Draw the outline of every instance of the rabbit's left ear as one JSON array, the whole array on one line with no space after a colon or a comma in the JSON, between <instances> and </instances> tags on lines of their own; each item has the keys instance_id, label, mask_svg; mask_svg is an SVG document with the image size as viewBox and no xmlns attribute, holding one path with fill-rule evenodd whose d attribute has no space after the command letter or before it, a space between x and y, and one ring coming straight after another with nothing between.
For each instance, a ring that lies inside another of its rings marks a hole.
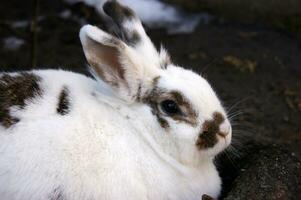
<instances>
[{"instance_id":1,"label":"rabbit's left ear","mask_svg":"<svg viewBox=\"0 0 301 200\"><path fill-rule=\"evenodd\" d=\"M96 78L100 78L110 86L115 92L119 96L123 99L128 101L132 101L136 99L142 83L143 75L143 64L133 49L128 46L123 42L117 38L101 30L94 26L88 25L81 28L80 37L84 52L87 60L91 68L93 73Z\"/></svg>"},{"instance_id":2,"label":"rabbit's left ear","mask_svg":"<svg viewBox=\"0 0 301 200\"><path fill-rule=\"evenodd\" d=\"M103 31L91 25L87 25L82 28L80 32L80 37L85 54L88 61L96 76L100 78L113 88L121 98L132 101L138 99L141 92L145 92L152 83L154 79L158 74L158 70L162 68L164 69L170 62L167 52L162 47L160 52L158 52L145 32L141 22L134 12L129 8L120 4L114 0L108 0L103 7L105 13L110 16L113 22L117 26L118 38Z\"/></svg>"}]
</instances>

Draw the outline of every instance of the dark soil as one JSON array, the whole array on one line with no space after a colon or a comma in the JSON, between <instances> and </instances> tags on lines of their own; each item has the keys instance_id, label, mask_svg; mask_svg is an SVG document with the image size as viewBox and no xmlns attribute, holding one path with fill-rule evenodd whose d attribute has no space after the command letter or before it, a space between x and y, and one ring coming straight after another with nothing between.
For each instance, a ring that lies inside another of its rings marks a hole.
<instances>
[{"instance_id":1,"label":"dark soil","mask_svg":"<svg viewBox=\"0 0 301 200\"><path fill-rule=\"evenodd\" d=\"M236 166L238 170L233 170L224 166L232 166L225 164L227 161L222 163L222 175L224 178L224 191L223 195L225 200L239 200L243 199L250 200L279 200L300 199L300 189L301 165L300 161L288 151L282 147L277 145L262 145L254 144L249 146L248 154L238 160L240 162ZM233 179L234 174L238 175ZM232 172L230 176L228 172Z\"/></svg>"},{"instance_id":2,"label":"dark soil","mask_svg":"<svg viewBox=\"0 0 301 200\"><path fill-rule=\"evenodd\" d=\"M182 8L186 9L192 12L208 12L233 21L249 24L263 24L266 26L273 27L278 29L285 30L292 32L301 40L301 0L289 0L285 1L281 0L237 0L229 0L225 1L221 0L194 0L190 1L184 0L165 0L163 1L177 5Z\"/></svg>"},{"instance_id":3,"label":"dark soil","mask_svg":"<svg viewBox=\"0 0 301 200\"><path fill-rule=\"evenodd\" d=\"M229 21L216 20L209 24L202 24L191 34L168 35L164 30L149 30L148 33L158 46L162 42L169 50L175 64L194 69L208 79L217 92L227 108L232 119L234 131L233 148L219 156L217 163L224 181L223 197L228 200L237 199L301 199L301 177L300 172L301 140L301 43L290 33L250 25L246 26ZM41 0L38 25L37 60L38 68L62 68L83 73L87 73L85 66L86 64L77 33L83 23L90 23L103 26L102 22L92 9L80 4L71 7L58 0ZM26 70L33 69L30 53L31 47L31 40L29 32L29 26L13 27L11 23L21 20L29 20L32 14L32 6L25 1L9 0L1 2L0 8L0 71ZM24 40L25 44L15 51L4 48L4 39L11 36L15 36ZM65 18L60 17L59 13L68 9L72 13L71 17Z\"/></svg>"}]
</instances>

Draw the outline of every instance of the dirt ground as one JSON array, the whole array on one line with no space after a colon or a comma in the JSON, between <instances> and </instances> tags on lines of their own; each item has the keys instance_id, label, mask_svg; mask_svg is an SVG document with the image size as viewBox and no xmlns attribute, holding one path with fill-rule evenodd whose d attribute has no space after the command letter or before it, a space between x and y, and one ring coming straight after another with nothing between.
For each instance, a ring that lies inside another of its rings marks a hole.
<instances>
[{"instance_id":1,"label":"dirt ground","mask_svg":"<svg viewBox=\"0 0 301 200\"><path fill-rule=\"evenodd\" d=\"M220 0L194 0L190 1L184 0L163 0L169 2L175 4L192 12L196 12L205 11L219 16L230 20L247 24L263 24L266 26L276 28L282 30L287 30L293 33L301 40L301 0L263 0L226 0L228 1Z\"/></svg>"},{"instance_id":2,"label":"dirt ground","mask_svg":"<svg viewBox=\"0 0 301 200\"><path fill-rule=\"evenodd\" d=\"M288 32L282 32L257 26L238 24L230 21L220 20L215 20L208 24L200 24L193 33L187 34L168 35L164 30L148 30L150 37L155 41L156 45L163 44L167 47L175 63L187 68L191 68L206 77L215 89L227 108L232 119L234 131L233 145L236 150L228 153L228 166L230 171L222 171L226 182L232 182L238 175L233 169L241 168L240 157L246 157L249 152L247 144L253 143L266 146L273 145L284 147L288 155L301 160L301 42ZM86 64L78 36L78 32L82 24L89 23L101 25L101 21L93 10L81 5L72 6L66 5L57 0L48 1L42 0L40 5L37 50L37 61L39 68L61 68L79 72L86 73ZM27 70L32 69L30 53L31 46L29 30L29 25L14 22L29 20L32 12L32 6L25 1L12 0L0 2L0 71ZM5 47L4 39L13 36L20 38L25 42L20 48L15 50ZM298 199L301 195L296 194L294 199ZM224 174L232 171L235 175ZM300 186L295 191L301 193ZM300 183L300 176L295 180Z\"/></svg>"}]
</instances>

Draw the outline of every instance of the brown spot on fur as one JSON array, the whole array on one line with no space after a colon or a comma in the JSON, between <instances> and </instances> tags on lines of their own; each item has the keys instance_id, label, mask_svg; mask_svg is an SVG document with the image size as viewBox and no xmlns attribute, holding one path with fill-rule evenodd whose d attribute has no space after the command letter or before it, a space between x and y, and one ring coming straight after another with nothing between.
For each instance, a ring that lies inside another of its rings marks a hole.
<instances>
[{"instance_id":1,"label":"brown spot on fur","mask_svg":"<svg viewBox=\"0 0 301 200\"><path fill-rule=\"evenodd\" d=\"M169 124L168 124L167 120L166 120L162 118L158 115L156 115L159 123L160 123L160 126L165 129L169 128Z\"/></svg>"},{"instance_id":2,"label":"brown spot on fur","mask_svg":"<svg viewBox=\"0 0 301 200\"><path fill-rule=\"evenodd\" d=\"M135 31L133 31L133 32L125 34L125 38L122 40L126 43L131 46L134 46L142 40L139 33Z\"/></svg>"},{"instance_id":3,"label":"brown spot on fur","mask_svg":"<svg viewBox=\"0 0 301 200\"><path fill-rule=\"evenodd\" d=\"M129 8L120 4L116 1L108 1L103 5L103 9L106 14L111 17L116 24L119 30L116 31L120 33L116 33L124 42L131 46L135 46L137 43L141 42L141 38L139 33L137 32L138 31L125 29L123 26L123 22L127 20L131 20L132 19L137 18L134 12Z\"/></svg>"},{"instance_id":4,"label":"brown spot on fur","mask_svg":"<svg viewBox=\"0 0 301 200\"><path fill-rule=\"evenodd\" d=\"M70 102L69 95L69 91L67 87L64 87L59 96L59 101L57 107L57 113L62 114L60 115L65 115L69 113L70 109Z\"/></svg>"},{"instance_id":5,"label":"brown spot on fur","mask_svg":"<svg viewBox=\"0 0 301 200\"><path fill-rule=\"evenodd\" d=\"M213 200L215 199L210 196L206 194L205 194L203 195L202 196L202 200Z\"/></svg>"},{"instance_id":6,"label":"brown spot on fur","mask_svg":"<svg viewBox=\"0 0 301 200\"><path fill-rule=\"evenodd\" d=\"M8 128L17 123L20 120L10 115L10 108L13 106L17 106L21 109L24 109L27 103L31 100L37 96L41 96L42 92L40 88L39 83L41 79L40 77L32 73L27 72L23 72L15 75L3 73L0 77L0 124L6 128Z\"/></svg>"},{"instance_id":7,"label":"brown spot on fur","mask_svg":"<svg viewBox=\"0 0 301 200\"><path fill-rule=\"evenodd\" d=\"M225 118L224 117L221 113L218 112L214 112L213 114L213 118L216 122L216 123L220 124L224 122Z\"/></svg>"},{"instance_id":8,"label":"brown spot on fur","mask_svg":"<svg viewBox=\"0 0 301 200\"><path fill-rule=\"evenodd\" d=\"M201 150L202 149L210 148L214 146L218 141L217 136L218 133L219 135L219 128L220 124L224 122L225 118L224 117L221 113L217 112L214 112L213 115L213 119L211 120L206 120L203 125L202 130L196 143L197 147Z\"/></svg>"},{"instance_id":9,"label":"brown spot on fur","mask_svg":"<svg viewBox=\"0 0 301 200\"><path fill-rule=\"evenodd\" d=\"M180 115L178 114L166 116L165 117L169 117L176 121L183 122L196 126L197 124L197 115L195 111L193 110L191 105L180 92L176 91L169 92L165 91L162 89L158 88L157 84L160 77L156 77L153 81L153 87L152 91L147 94L143 97L141 98L143 102L149 104L152 110L152 113L157 117L158 121L163 128L167 128L170 126L169 125L166 119L164 119L164 114L160 109L160 103L164 101L165 100L172 100L176 102L182 111L184 113Z\"/></svg>"},{"instance_id":10,"label":"brown spot on fur","mask_svg":"<svg viewBox=\"0 0 301 200\"><path fill-rule=\"evenodd\" d=\"M106 14L112 18L115 22L115 23L120 24L125 20L129 18L133 18L135 17L135 13L129 7L123 6L116 1L108 1L103 5L103 9Z\"/></svg>"}]
</instances>

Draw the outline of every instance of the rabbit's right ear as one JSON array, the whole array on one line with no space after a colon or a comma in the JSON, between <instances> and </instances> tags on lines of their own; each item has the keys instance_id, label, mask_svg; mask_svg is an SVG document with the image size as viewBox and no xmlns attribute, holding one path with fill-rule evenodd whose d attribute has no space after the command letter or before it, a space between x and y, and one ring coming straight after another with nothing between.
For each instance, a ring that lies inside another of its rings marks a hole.
<instances>
[{"instance_id":1,"label":"rabbit's right ear","mask_svg":"<svg viewBox=\"0 0 301 200\"><path fill-rule=\"evenodd\" d=\"M80 37L84 52L87 60L92 70L94 76L101 79L109 85L118 96L127 101L133 101L137 99L138 94L141 90L142 85L145 85L145 80L142 75L145 74L145 70L143 68L143 63L140 58L133 49L126 44L122 41L115 37L105 32L94 26L88 25L82 27L80 31ZM151 76L149 73L148 75L150 78Z\"/></svg>"}]
</instances>

